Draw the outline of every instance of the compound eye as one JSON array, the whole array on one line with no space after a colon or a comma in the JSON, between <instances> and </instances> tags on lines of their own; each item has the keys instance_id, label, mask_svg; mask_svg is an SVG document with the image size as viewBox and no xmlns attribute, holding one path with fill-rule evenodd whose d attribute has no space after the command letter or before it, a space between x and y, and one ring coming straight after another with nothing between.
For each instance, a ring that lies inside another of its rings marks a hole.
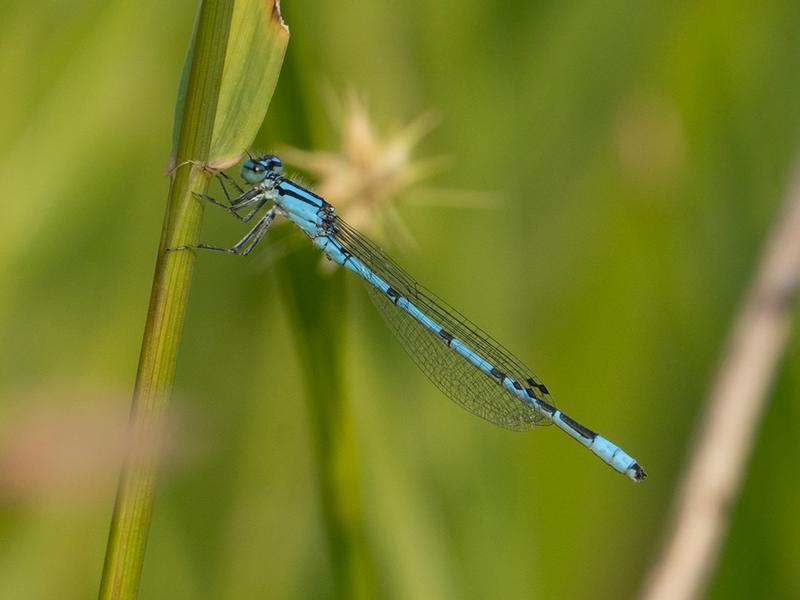
<instances>
[{"instance_id":1,"label":"compound eye","mask_svg":"<svg viewBox=\"0 0 800 600\"><path fill-rule=\"evenodd\" d=\"M248 183L253 184L263 181L265 168L263 164L260 162L252 160L247 160L243 165L241 175L244 180Z\"/></svg>"}]
</instances>

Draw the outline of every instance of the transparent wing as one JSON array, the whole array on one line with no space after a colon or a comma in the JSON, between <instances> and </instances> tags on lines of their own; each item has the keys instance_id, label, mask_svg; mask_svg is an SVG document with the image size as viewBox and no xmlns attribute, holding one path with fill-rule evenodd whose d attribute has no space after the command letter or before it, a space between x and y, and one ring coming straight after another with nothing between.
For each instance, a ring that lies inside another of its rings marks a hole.
<instances>
[{"instance_id":1,"label":"transparent wing","mask_svg":"<svg viewBox=\"0 0 800 600\"><path fill-rule=\"evenodd\" d=\"M371 298L386 322L421 369L447 396L470 412L500 426L514 430L529 430L535 425L550 424L531 405L519 399L496 380L476 367L455 351L439 336L429 330L372 286L367 285ZM357 257L403 296L407 298L445 330L507 376L529 395L554 405L546 387L532 372L497 342L459 313L416 282L378 247L337 216L333 236L343 249Z\"/></svg>"}]
</instances>

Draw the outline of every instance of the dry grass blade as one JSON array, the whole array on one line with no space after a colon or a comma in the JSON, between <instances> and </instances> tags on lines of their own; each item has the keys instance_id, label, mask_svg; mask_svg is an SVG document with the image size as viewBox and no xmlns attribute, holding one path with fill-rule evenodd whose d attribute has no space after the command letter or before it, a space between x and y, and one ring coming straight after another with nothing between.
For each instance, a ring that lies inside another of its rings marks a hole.
<instances>
[{"instance_id":1,"label":"dry grass blade","mask_svg":"<svg viewBox=\"0 0 800 600\"><path fill-rule=\"evenodd\" d=\"M648 600L682 600L701 596L718 554L719 547L726 533L730 512L740 485L753 442L777 367L791 330L800 281L800 167L799 165L783 211L779 217L742 310L735 323L730 343L711 393L706 414L678 497L674 524L665 543L662 555L651 573L641 598Z\"/></svg>"}]
</instances>

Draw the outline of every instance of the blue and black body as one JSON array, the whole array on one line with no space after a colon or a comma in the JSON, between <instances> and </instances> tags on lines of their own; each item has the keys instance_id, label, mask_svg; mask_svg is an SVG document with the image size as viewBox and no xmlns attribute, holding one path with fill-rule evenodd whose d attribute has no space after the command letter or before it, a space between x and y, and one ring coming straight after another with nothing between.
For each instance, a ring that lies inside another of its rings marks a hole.
<instances>
[{"instance_id":1,"label":"blue and black body","mask_svg":"<svg viewBox=\"0 0 800 600\"><path fill-rule=\"evenodd\" d=\"M271 201L271 206L241 241L230 249L204 244L179 248L205 248L241 255L249 254L266 233L275 216L283 216L302 229L330 260L356 273L367 283L371 297L384 318L416 363L446 395L469 411L497 425L514 430L527 430L537 425L554 424L599 457L617 471L638 482L647 477L644 469L629 455L613 443L582 425L557 409L547 387L526 367L507 350L463 316L420 285L378 247L337 216L333 206L320 197L284 176L280 159L271 154L245 160L241 176L252 187L233 199L228 194L229 206L206 195L202 198L224 208L246 223Z\"/></svg>"}]
</instances>

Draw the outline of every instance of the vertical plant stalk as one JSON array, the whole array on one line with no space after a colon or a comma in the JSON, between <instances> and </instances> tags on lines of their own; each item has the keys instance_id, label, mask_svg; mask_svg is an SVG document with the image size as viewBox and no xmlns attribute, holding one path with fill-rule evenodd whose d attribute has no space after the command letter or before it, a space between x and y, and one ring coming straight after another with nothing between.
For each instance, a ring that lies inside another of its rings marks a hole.
<instances>
[{"instance_id":1,"label":"vertical plant stalk","mask_svg":"<svg viewBox=\"0 0 800 600\"><path fill-rule=\"evenodd\" d=\"M167 405L174 378L177 352L184 320L194 259L193 252L166 252L169 247L197 243L201 224L202 206L192 195L205 190L210 174L200 167L186 162L206 163L209 157L234 0L203 1L199 12L191 54L182 119L177 141L176 162L179 166L171 182L137 374L129 427L132 444L121 475L112 519L99 595L100 600L135 598L138 591L152 509L161 439L165 426Z\"/></svg>"},{"instance_id":2,"label":"vertical plant stalk","mask_svg":"<svg viewBox=\"0 0 800 600\"><path fill-rule=\"evenodd\" d=\"M154 494L162 434L165 428L167 406L175 374L176 358L185 315L194 258L194 252L167 252L167 248L197 244L203 208L193 195L205 191L212 173L202 165L223 168L238 161L257 133L267 111L281 68L290 33L281 17L278 0L202 0L178 95L171 164L173 172L158 254L130 416L130 447L119 483L106 552L99 599L135 599L139 586Z\"/></svg>"},{"instance_id":3,"label":"vertical plant stalk","mask_svg":"<svg viewBox=\"0 0 800 600\"><path fill-rule=\"evenodd\" d=\"M800 165L799 163L782 213L776 223L742 310L735 323L727 352L717 375L703 422L676 503L674 524L665 541L661 556L650 574L642 595L645 600L683 600L702 596L728 527L728 522L777 367L790 333L800 285Z\"/></svg>"},{"instance_id":4,"label":"vertical plant stalk","mask_svg":"<svg viewBox=\"0 0 800 600\"><path fill-rule=\"evenodd\" d=\"M138 590L151 514L162 434L165 428L167 406L174 379L177 353L184 320L194 259L194 252L167 252L167 248L197 244L203 208L193 195L205 191L212 172L201 165L223 168L238 161L242 152L253 140L263 120L278 79L290 33L281 17L278 0L204 0L200 4L193 37L179 90L171 161L173 173L162 231L138 369L129 426L131 445L120 479L108 541L99 595L100 600L135 598Z\"/></svg>"}]
</instances>

